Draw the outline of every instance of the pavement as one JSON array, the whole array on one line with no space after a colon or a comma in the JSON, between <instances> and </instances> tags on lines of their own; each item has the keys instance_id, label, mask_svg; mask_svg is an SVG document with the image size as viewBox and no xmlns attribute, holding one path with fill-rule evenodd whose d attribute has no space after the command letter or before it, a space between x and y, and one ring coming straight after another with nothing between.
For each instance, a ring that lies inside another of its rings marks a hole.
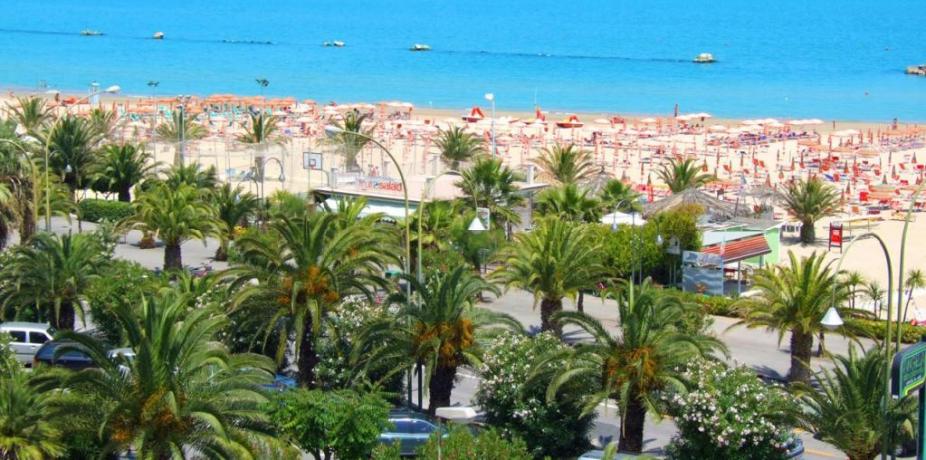
<instances>
[{"instance_id":1,"label":"pavement","mask_svg":"<svg viewBox=\"0 0 926 460\"><path fill-rule=\"evenodd\" d=\"M714 317L710 331L727 345L730 353L729 363L747 366L766 376L783 379L791 365L786 334L783 343L779 345L777 333L760 329L750 329L743 327L731 327L737 320L724 317ZM535 309L533 298L529 293L519 290L510 290L495 299L490 299L480 306L496 311L507 313L520 321L527 329L540 327L539 309ZM115 250L116 257L135 261L151 269L163 265L163 248L147 249L137 248L142 233L133 230L121 239ZM672 420L667 418L659 420L648 414L645 430L644 450L657 455L678 431ZM211 261L219 243L212 239L205 241L188 241L182 245L184 265L190 266L211 265L218 271L228 266L224 263ZM591 438L595 444L617 439L620 422L615 405L601 406ZM618 323L616 303L592 296L586 296L584 308L587 313L601 320L609 330L615 331ZM808 433L800 433L806 449L804 458L813 460L842 459L847 458L833 446L815 439ZM452 396L452 402L469 406L478 387L479 377L469 370L463 369ZM847 352L850 341L836 334L826 334L826 347L831 353L842 354ZM72 222L57 217L52 220L52 229L57 233L77 232L76 221ZM829 360L814 357L812 367L816 369L833 367ZM83 222L83 231L90 231L96 226ZM574 308L567 300L563 308L570 309ZM17 242L19 237L14 235L9 241Z\"/></svg>"}]
</instances>

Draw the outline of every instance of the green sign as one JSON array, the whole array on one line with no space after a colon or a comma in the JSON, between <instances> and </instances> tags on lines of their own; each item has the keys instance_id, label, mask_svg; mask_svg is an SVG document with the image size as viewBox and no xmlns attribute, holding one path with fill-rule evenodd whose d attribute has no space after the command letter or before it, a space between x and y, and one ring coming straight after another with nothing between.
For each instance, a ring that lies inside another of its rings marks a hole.
<instances>
[{"instance_id":1,"label":"green sign","mask_svg":"<svg viewBox=\"0 0 926 460\"><path fill-rule=\"evenodd\" d=\"M906 396L911 392L919 388L926 383L926 342L920 342L903 350L896 354L893 361L891 378L892 382L891 388L893 396L902 397Z\"/></svg>"}]
</instances>

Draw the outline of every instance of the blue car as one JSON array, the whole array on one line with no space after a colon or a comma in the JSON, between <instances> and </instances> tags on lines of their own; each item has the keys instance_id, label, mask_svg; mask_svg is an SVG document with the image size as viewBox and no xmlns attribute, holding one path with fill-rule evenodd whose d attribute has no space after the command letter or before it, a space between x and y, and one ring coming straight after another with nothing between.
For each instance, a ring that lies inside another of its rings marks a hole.
<instances>
[{"instance_id":1,"label":"blue car","mask_svg":"<svg viewBox=\"0 0 926 460\"><path fill-rule=\"evenodd\" d=\"M439 432L445 437L448 432L447 428L440 425L433 419L419 412L401 409L391 411L389 416L390 428L380 434L379 439L380 444L391 445L398 441L400 448L400 455L410 457L415 456L419 447L427 443L432 434Z\"/></svg>"}]
</instances>

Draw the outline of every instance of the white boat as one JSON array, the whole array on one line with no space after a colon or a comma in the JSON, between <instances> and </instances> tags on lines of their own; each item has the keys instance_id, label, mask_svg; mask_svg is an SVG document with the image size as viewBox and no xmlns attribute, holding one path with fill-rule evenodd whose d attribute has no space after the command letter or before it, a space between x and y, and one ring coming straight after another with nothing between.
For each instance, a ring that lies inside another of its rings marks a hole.
<instances>
[{"instance_id":1,"label":"white boat","mask_svg":"<svg viewBox=\"0 0 926 460\"><path fill-rule=\"evenodd\" d=\"M335 40L333 41L327 41L323 42L323 46L326 47L336 47L340 48L345 46L345 41Z\"/></svg>"},{"instance_id":2,"label":"white boat","mask_svg":"<svg viewBox=\"0 0 926 460\"><path fill-rule=\"evenodd\" d=\"M158 31L153 34L152 38L156 40L162 40L165 38L165 34L162 32Z\"/></svg>"},{"instance_id":3,"label":"white boat","mask_svg":"<svg viewBox=\"0 0 926 460\"><path fill-rule=\"evenodd\" d=\"M423 51L430 51L431 49L430 45L416 43L409 49L412 51L418 52Z\"/></svg>"},{"instance_id":4,"label":"white boat","mask_svg":"<svg viewBox=\"0 0 926 460\"><path fill-rule=\"evenodd\" d=\"M716 61L714 57L711 53L700 53L699 55L694 58L693 62L696 63L713 63Z\"/></svg>"},{"instance_id":5,"label":"white boat","mask_svg":"<svg viewBox=\"0 0 926 460\"><path fill-rule=\"evenodd\" d=\"M90 29L85 29L80 32L81 37L82 36L101 36L104 34L101 32L96 30Z\"/></svg>"}]
</instances>

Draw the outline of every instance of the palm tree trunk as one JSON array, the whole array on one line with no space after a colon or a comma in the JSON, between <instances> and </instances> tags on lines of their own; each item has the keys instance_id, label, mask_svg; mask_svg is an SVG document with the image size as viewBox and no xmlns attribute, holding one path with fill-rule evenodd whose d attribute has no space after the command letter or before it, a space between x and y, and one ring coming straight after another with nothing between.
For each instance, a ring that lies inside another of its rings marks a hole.
<instances>
[{"instance_id":1,"label":"palm tree trunk","mask_svg":"<svg viewBox=\"0 0 926 460\"><path fill-rule=\"evenodd\" d=\"M577 311L580 312L584 312L584 292L580 290L578 294L577 303Z\"/></svg>"},{"instance_id":2,"label":"palm tree trunk","mask_svg":"<svg viewBox=\"0 0 926 460\"><path fill-rule=\"evenodd\" d=\"M123 202L130 202L131 200L131 190L130 192L131 187L130 186L126 186L121 188L118 192L118 201Z\"/></svg>"},{"instance_id":3,"label":"palm tree trunk","mask_svg":"<svg viewBox=\"0 0 926 460\"><path fill-rule=\"evenodd\" d=\"M801 382L808 383L810 379L810 366L812 355L813 335L792 329L790 342L791 358L791 365L788 376L788 382Z\"/></svg>"},{"instance_id":4,"label":"palm tree trunk","mask_svg":"<svg viewBox=\"0 0 926 460\"><path fill-rule=\"evenodd\" d=\"M179 243L165 243L164 260L164 267L165 271L176 269L182 269L183 266L181 248Z\"/></svg>"},{"instance_id":5,"label":"palm tree trunk","mask_svg":"<svg viewBox=\"0 0 926 460\"><path fill-rule=\"evenodd\" d=\"M29 203L23 206L22 213L22 218L20 230L20 244L27 244L35 233L36 226L35 217L32 207Z\"/></svg>"},{"instance_id":6,"label":"palm tree trunk","mask_svg":"<svg viewBox=\"0 0 926 460\"><path fill-rule=\"evenodd\" d=\"M305 330L301 339L299 353L297 359L298 372L297 377L300 387L314 387L316 383L314 369L320 360L315 349L315 344L312 330L311 319L305 326Z\"/></svg>"},{"instance_id":7,"label":"palm tree trunk","mask_svg":"<svg viewBox=\"0 0 926 460\"><path fill-rule=\"evenodd\" d=\"M139 249L150 249L156 247L156 242L153 235L150 231L144 231L141 239L139 242Z\"/></svg>"},{"instance_id":8,"label":"palm tree trunk","mask_svg":"<svg viewBox=\"0 0 926 460\"><path fill-rule=\"evenodd\" d=\"M562 337L562 331L560 326L551 321L553 314L562 311L562 299L550 299L544 298L541 302L541 331L553 331L558 337Z\"/></svg>"},{"instance_id":9,"label":"palm tree trunk","mask_svg":"<svg viewBox=\"0 0 926 460\"><path fill-rule=\"evenodd\" d=\"M642 452L646 409L636 392L631 392L630 399L627 404L626 414L622 418L622 423L618 446L619 450L629 452L637 453Z\"/></svg>"},{"instance_id":10,"label":"palm tree trunk","mask_svg":"<svg viewBox=\"0 0 926 460\"><path fill-rule=\"evenodd\" d=\"M62 301L57 316L55 316L53 311L52 324L57 330L74 330L75 320L75 312L73 304L71 301Z\"/></svg>"},{"instance_id":11,"label":"palm tree trunk","mask_svg":"<svg viewBox=\"0 0 926 460\"><path fill-rule=\"evenodd\" d=\"M457 370L457 366L438 366L431 378L429 384L429 404L428 413L433 416L437 408L449 406Z\"/></svg>"},{"instance_id":12,"label":"palm tree trunk","mask_svg":"<svg viewBox=\"0 0 926 460\"><path fill-rule=\"evenodd\" d=\"M223 239L220 243L219 247L218 247L214 256L214 261L226 261L228 257L228 242Z\"/></svg>"},{"instance_id":13,"label":"palm tree trunk","mask_svg":"<svg viewBox=\"0 0 926 460\"><path fill-rule=\"evenodd\" d=\"M802 222L800 233L800 241L805 244L812 244L816 241L814 222Z\"/></svg>"}]
</instances>

